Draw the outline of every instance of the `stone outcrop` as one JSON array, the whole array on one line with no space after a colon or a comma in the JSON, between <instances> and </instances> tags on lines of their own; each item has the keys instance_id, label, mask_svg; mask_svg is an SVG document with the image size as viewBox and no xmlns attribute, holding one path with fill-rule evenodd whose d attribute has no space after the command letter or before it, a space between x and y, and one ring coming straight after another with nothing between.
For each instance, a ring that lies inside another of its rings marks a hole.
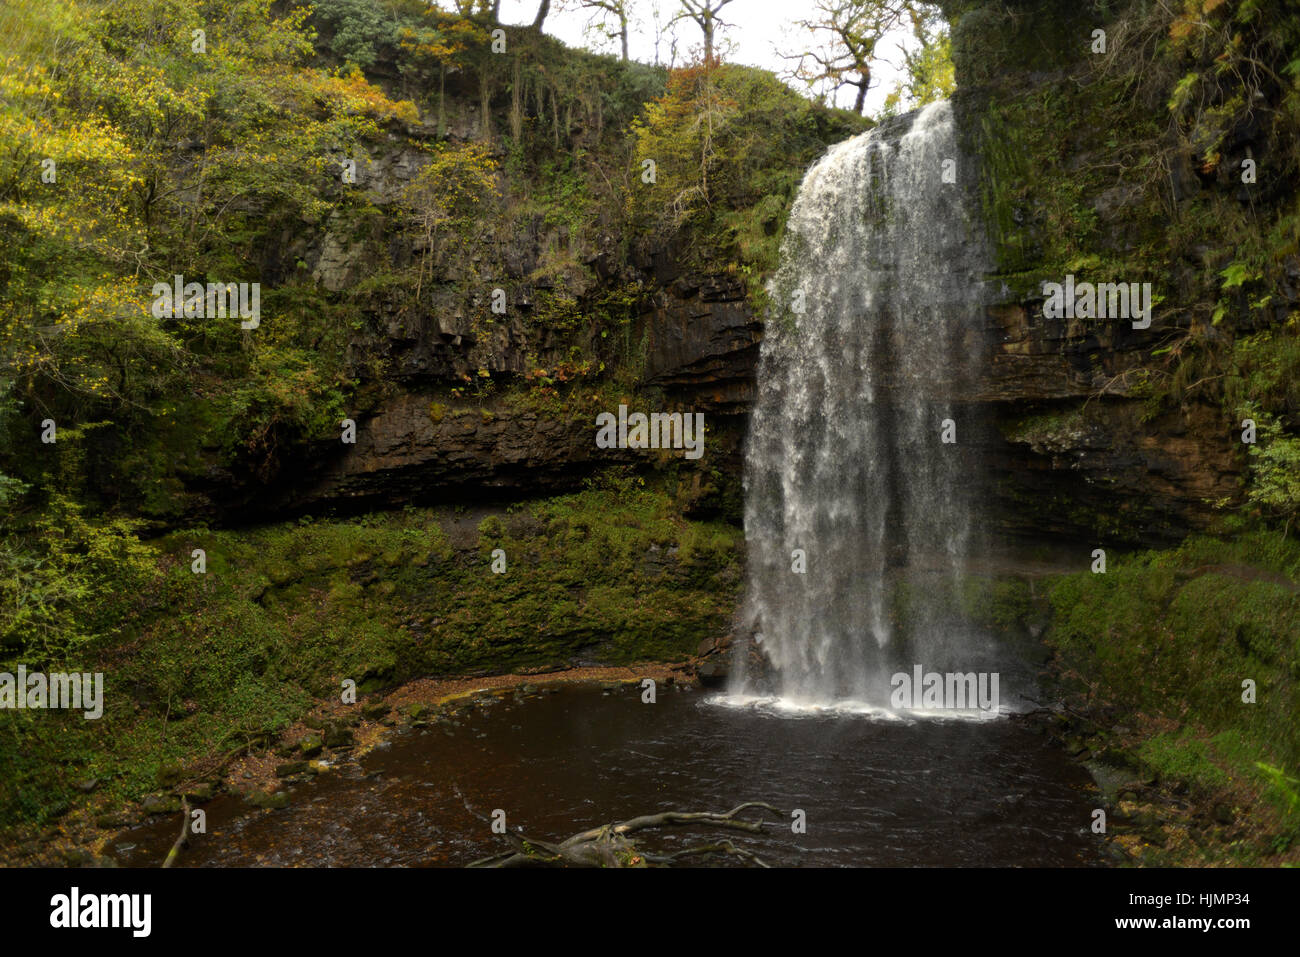
<instances>
[{"instance_id":1,"label":"stone outcrop","mask_svg":"<svg viewBox=\"0 0 1300 957\"><path fill-rule=\"evenodd\" d=\"M970 400L987 426L980 448L993 482L987 491L999 528L1017 535L1085 537L1127 544L1168 542L1214 523L1216 505L1239 500L1242 462L1239 437L1220 409L1198 402L1151 415L1138 373L1153 344L1129 323L1103 324L1043 317L1041 301L991 306L988 312L989 360Z\"/></svg>"},{"instance_id":2,"label":"stone outcrop","mask_svg":"<svg viewBox=\"0 0 1300 957\"><path fill-rule=\"evenodd\" d=\"M994 529L1016 536L1064 535L1135 543L1172 540L1213 520L1213 504L1239 496L1239 459L1230 425L1209 408L1195 405L1148 420L1133 388L1151 341L1127 325L1044 318L1041 302L1008 301L990 306L983 344L988 356L984 375L962 396L983 426L976 431ZM643 453L596 449L594 415L555 416L495 399L447 401L444 386L470 378L486 333L493 374L522 375L528 350L546 350L548 343L518 315L474 328L459 303L449 300L440 309L417 315L383 312L381 353L393 360L395 388L359 419L357 445L323 447L282 495L273 497L276 508L383 507L414 501L530 497L574 489L587 475L611 465L644 463ZM725 274L679 273L670 262L650 261L641 274L650 292L630 334L644 348L640 393L657 408L689 408L709 416L708 464L724 473L734 492L740 486L742 441L753 392L763 328L738 278Z\"/></svg>"},{"instance_id":3,"label":"stone outcrop","mask_svg":"<svg viewBox=\"0 0 1300 957\"><path fill-rule=\"evenodd\" d=\"M594 472L613 465L645 463L648 452L596 448L595 414L604 408L560 413L529 406L525 396L446 399L446 382L461 384L470 366L471 338L439 330L440 317L430 316L393 332L392 353L401 357L397 369L422 371L405 377L408 384L388 391L369 412L357 416L357 444L319 446L318 457L300 466L289 489L273 498L276 508L305 509L321 506L382 507L414 501L518 498L572 490ZM650 298L650 309L638 318L632 336L646 343L642 386L627 398L632 411L691 410L706 414L706 462L738 480L744 420L752 394L761 326L746 303L742 285L728 277L684 276ZM523 373L529 337L522 321L512 320L493 325L499 339L495 372Z\"/></svg>"},{"instance_id":4,"label":"stone outcrop","mask_svg":"<svg viewBox=\"0 0 1300 957\"><path fill-rule=\"evenodd\" d=\"M527 497L570 490L597 468L633 461L634 451L597 449L594 421L575 415L557 419L534 410L472 404L452 406L420 394L402 392L383 402L375 412L358 424L357 442L318 468L310 480L291 491L286 502L290 507L306 507L322 503L374 507L442 499L462 500Z\"/></svg>"},{"instance_id":5,"label":"stone outcrop","mask_svg":"<svg viewBox=\"0 0 1300 957\"><path fill-rule=\"evenodd\" d=\"M754 397L754 381L763 326L747 302L743 282L731 276L686 275L678 277L655 298L655 309L642 317L647 343L644 377L648 386L659 387L712 410L746 412Z\"/></svg>"}]
</instances>

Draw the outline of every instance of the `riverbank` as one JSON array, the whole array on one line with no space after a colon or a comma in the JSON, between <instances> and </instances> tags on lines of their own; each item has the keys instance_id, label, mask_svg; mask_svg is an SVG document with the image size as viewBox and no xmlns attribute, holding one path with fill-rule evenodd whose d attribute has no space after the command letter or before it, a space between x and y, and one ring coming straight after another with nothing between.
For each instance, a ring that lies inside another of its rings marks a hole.
<instances>
[{"instance_id":1,"label":"riverbank","mask_svg":"<svg viewBox=\"0 0 1300 957\"><path fill-rule=\"evenodd\" d=\"M130 589L124 588L121 561L104 561L105 588L115 581L114 632L78 645L73 655L47 661L41 670L104 674L103 717L92 721L67 711L0 710L0 752L9 762L0 784L0 823L24 845L86 808L105 831L121 827L126 806L170 814L186 781L213 779L219 766L273 746L319 706L355 687L359 702L431 674L480 683L488 675L521 675L643 662L688 662L706 641L727 633L741 588L741 532L726 522L685 519L672 476L652 482L614 470L581 492L498 509L414 508L349 518L309 518L242 530L193 529L132 546ZM95 555L128 555L113 542L93 541Z\"/></svg>"},{"instance_id":2,"label":"riverbank","mask_svg":"<svg viewBox=\"0 0 1300 957\"><path fill-rule=\"evenodd\" d=\"M652 679L658 688L694 683L694 660L674 663L650 662L627 666L585 666L478 677L419 678L385 692L363 696L350 705L337 698L319 699L305 715L278 735L234 754L208 753L169 785L135 801L98 802L90 792L50 826L11 826L0 846L0 866L117 866L107 849L123 831L158 816L175 817L179 833L181 799L198 808L222 794L241 796L246 805L274 810L289 806L289 788L335 770L342 762L360 757L381 743L397 727L421 728L454 721L459 713L495 699L553 693L564 687L593 686L614 689Z\"/></svg>"},{"instance_id":3,"label":"riverbank","mask_svg":"<svg viewBox=\"0 0 1300 957\"><path fill-rule=\"evenodd\" d=\"M638 683L573 685L464 698L451 709L396 722L373 747L342 752L327 773L283 784L289 803L283 810L259 811L235 795L221 795L204 805L210 832L193 840L180 862L188 867L459 867L505 848L488 819L504 812L509 829L531 840L553 841L602 824L669 809L718 812L748 800L763 800L792 821L796 810L806 813L807 831L774 823L763 835L728 835L772 866L814 867L983 866L1098 866L1102 843L1086 831L1090 787L1086 773L1057 750L1010 721L884 721L826 713L791 719L756 709L725 706L705 689L659 683L655 703L648 704ZM104 849L125 867L156 867L175 840L178 816L161 816L121 833ZM651 839L647 849L667 853L704 839L706 832L674 828Z\"/></svg>"},{"instance_id":4,"label":"riverbank","mask_svg":"<svg viewBox=\"0 0 1300 957\"><path fill-rule=\"evenodd\" d=\"M184 778L139 800L105 804L88 795L50 827L12 828L0 851L0 866L118 866L111 849L131 829L147 821L180 820L181 797L197 808L222 795L235 797L250 808L283 809L293 802L292 792L320 775L332 774L388 743L401 730L440 729L449 734L469 714L508 700L514 704L569 688L594 687L612 692L653 678L657 691L698 684L695 673L706 658L674 663L650 662L629 666L590 666L479 677L420 678L347 704L335 697L318 700L308 712L277 736L235 755L207 754ZM1295 848L1267 854L1268 843L1283 822L1264 800L1258 783L1237 775L1211 790L1189 783L1188 772L1156 771L1151 764L1152 743L1175 730L1170 722L1071 699L1010 719L1047 738L1046 744L1086 770L1096 784L1093 800L1106 814L1106 833L1098 839L1104 859L1121 866L1252 865L1268 867L1295 863Z\"/></svg>"},{"instance_id":5,"label":"riverbank","mask_svg":"<svg viewBox=\"0 0 1300 957\"><path fill-rule=\"evenodd\" d=\"M1252 532L1226 537L1194 536L1173 549L1110 556L1105 573L1086 572L1053 578L1045 588L1051 623L1043 637L1052 653L1046 699L1052 710L1039 716L1043 731L1089 769L1103 794L1108 830L1135 863L1144 866L1285 866L1300 863L1300 783L1295 772L1300 755L1300 584L1300 546L1274 533Z\"/></svg>"},{"instance_id":6,"label":"riverbank","mask_svg":"<svg viewBox=\"0 0 1300 957\"><path fill-rule=\"evenodd\" d=\"M1177 728L1172 722L1146 715L1128 715L1121 724L1112 712L1037 712L1018 718L1087 770L1096 786L1096 808L1105 812L1107 856L1117 864L1138 867L1290 867L1300 865L1300 850L1291 842L1278 839L1294 826L1268 793L1267 781L1243 775L1224 776L1211 790L1196 783L1187 763L1182 770L1156 770L1148 756ZM1213 754L1214 736L1183 734L1181 748L1194 754Z\"/></svg>"}]
</instances>

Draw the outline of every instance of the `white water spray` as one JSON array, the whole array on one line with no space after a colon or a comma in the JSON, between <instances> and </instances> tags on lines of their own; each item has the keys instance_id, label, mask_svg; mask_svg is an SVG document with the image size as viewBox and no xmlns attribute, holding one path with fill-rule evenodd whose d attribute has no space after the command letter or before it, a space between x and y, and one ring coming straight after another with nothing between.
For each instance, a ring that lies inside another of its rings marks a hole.
<instances>
[{"instance_id":1,"label":"white water spray","mask_svg":"<svg viewBox=\"0 0 1300 957\"><path fill-rule=\"evenodd\" d=\"M977 214L972 171L962 167L950 104L943 102L836 145L808 172L790 214L780 267L769 288L774 305L760 361L759 391L746 453L746 533L749 550L748 616L774 672L761 681L740 666L732 681L733 702L771 698L791 708L823 707L879 713L888 711L891 674L914 669L968 671L988 658L985 641L964 625L958 612L964 570L976 545L971 523L973 455L961 442L972 434L972 415L952 401L982 361L984 278L990 270L988 249Z\"/></svg>"}]
</instances>

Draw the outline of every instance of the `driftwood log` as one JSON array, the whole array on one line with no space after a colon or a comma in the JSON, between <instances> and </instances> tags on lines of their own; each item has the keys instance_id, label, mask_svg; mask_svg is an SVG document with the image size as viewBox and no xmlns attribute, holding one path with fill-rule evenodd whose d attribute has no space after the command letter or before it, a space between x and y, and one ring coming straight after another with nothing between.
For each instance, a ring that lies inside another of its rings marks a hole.
<instances>
[{"instance_id":1,"label":"driftwood log","mask_svg":"<svg viewBox=\"0 0 1300 957\"><path fill-rule=\"evenodd\" d=\"M183 848L187 845L190 834L191 814L188 799L182 795L181 807L182 819L182 827L178 837L169 851L161 867L165 869L171 868L178 859Z\"/></svg>"},{"instance_id":2,"label":"driftwood log","mask_svg":"<svg viewBox=\"0 0 1300 957\"><path fill-rule=\"evenodd\" d=\"M628 839L629 834L669 826L703 826L759 833L771 822L759 819L745 820L736 816L750 808L768 812L779 818L785 818L783 812L763 802L745 802L725 813L669 811L640 816L622 822L607 824L581 832L558 843L545 842L508 832L498 835L511 845L511 850L472 862L469 867L522 867L533 866L586 867L636 867L669 866L685 858L717 854L732 855L758 867L768 866L754 854L725 840L690 847L668 854L658 854L639 848Z\"/></svg>"}]
</instances>

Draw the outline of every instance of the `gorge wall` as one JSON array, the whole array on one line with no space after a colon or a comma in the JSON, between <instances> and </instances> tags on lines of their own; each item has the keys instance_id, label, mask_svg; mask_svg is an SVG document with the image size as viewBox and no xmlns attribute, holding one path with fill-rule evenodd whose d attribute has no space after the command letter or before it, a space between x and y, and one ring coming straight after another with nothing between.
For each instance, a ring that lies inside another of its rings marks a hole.
<instances>
[{"instance_id":1,"label":"gorge wall","mask_svg":"<svg viewBox=\"0 0 1300 957\"><path fill-rule=\"evenodd\" d=\"M1158 264L1146 257L1164 183L1150 180L1128 156L1117 177L1107 166L1128 144L1088 123L1061 130L1039 129L1051 109L1035 112L1035 104L1080 108L1113 123L1109 86L1088 46L1093 29L1117 29L1117 16L1079 5L1012 5L953 4L960 91L954 107L975 167L961 173L982 178L991 233L1001 253L992 305L985 315L983 375L960 399L987 425L972 437L994 480L985 492L996 530L1021 538L1064 536L1148 545L1173 540L1216 521L1216 506L1240 502L1244 458L1233 419L1216 398L1194 393L1169 399L1157 386L1171 375L1155 356L1206 320L1193 307L1199 295L1187 256L1227 256L1207 243ZM391 505L408 501L525 497L571 488L600 466L639 459L594 450L594 412L612 406L613 392L589 407L521 407L494 395L447 399L446 391L488 372L505 381L525 380L530 367L560 365L575 346L626 370L621 398L705 412L710 426L711 507L738 519L736 487L762 332L761 311L737 274L687 249L699 240L686 234L655 247L606 232L564 228L540 212L486 228L460 260L447 259L435 294L414 306L375 296L366 301L371 332L351 342L357 366L381 354L390 370L367 385L356 447L323 442L272 496L223 474L207 485L221 510L258 502L268 510ZM1094 280L1153 281L1161 301L1147 331L1116 321L1049 319L1044 313L1041 280L1059 280L1068 268ZM286 244L286 261L296 256L328 290L354 286L377 243L343 238L343 228ZM367 187L382 210L419 167L419 159L398 151L372 170ZM561 300L572 315L577 337L538 329L529 319ZM597 311L620 295L619 353L603 347ZM452 107L451 136L473 137L478 113L469 95ZM1185 206L1216 186L1177 167L1170 174ZM486 315L487 276L510 290L510 318ZM1085 228L1063 241L1051 232L1076 226L1046 221L1066 199ZM386 255L405 262L423 254L387 239ZM470 262L480 284L453 280ZM557 252L583 268L553 269ZM1057 195L1061 177L1075 182L1067 199ZM1242 143L1234 150L1264 152L1265 143ZM1021 152L1021 164L1010 170L1000 160Z\"/></svg>"},{"instance_id":2,"label":"gorge wall","mask_svg":"<svg viewBox=\"0 0 1300 957\"><path fill-rule=\"evenodd\" d=\"M1211 324L1204 273L1232 259L1229 236L1167 236L1169 223L1189 219L1209 195L1240 203L1226 171L1206 172L1174 144L1144 141L1142 92L1120 95L1130 78L1090 48L1093 29L1108 29L1122 56L1135 49L1135 14L1076 4L987 4L949 1L960 91L953 105L966 151L978 164L960 175L979 176L998 264L983 333L984 373L960 400L987 426L968 436L985 462L993 529L1018 539L1061 536L1132 544L1168 542L1215 523L1216 509L1241 503L1244 460L1237 421L1223 398L1198 381L1222 378L1196 356L1229 329ZM467 243L431 245L398 230L399 198L429 160L392 133L390 146L375 150L359 180L377 215L332 220L325 231L297 230L266 254L266 274L308 275L325 290L352 297L363 320L347 345L349 370L359 383L352 411L360 427L355 447L320 438L266 475L213 465L185 478L193 514L221 523L228 515L392 506L413 501L512 499L570 489L604 465L645 463L637 453L596 453L593 416L619 403L704 411L710 430L698 507L739 520L740 451L754 394L763 307L734 256L688 226L674 234L632 235L615 210L592 203L583 222L564 217L562 196L526 196L512 183ZM1136 330L1127 322L1045 317L1041 284L1069 273L1094 281L1154 281L1158 301L1150 329ZM483 110L473 83L452 81L441 109L447 142L472 142L482 123L547 122L546 113L498 93ZM1264 161L1271 145L1259 124L1227 130L1221 166L1248 152ZM817 136L791 163L792 176L855 127L826 113ZM406 282L376 283L376 268L409 267L427 255L434 263L428 285L415 296ZM567 120L568 149L596 148L599 132ZM540 377L563 379L566 364L578 386L531 392ZM506 289L508 314L489 312L490 289ZM400 132L438 139L428 120ZM1290 194L1275 185L1262 199L1280 203ZM778 237L783 210L762 225ZM1170 167L1154 176L1144 155Z\"/></svg>"}]
</instances>

